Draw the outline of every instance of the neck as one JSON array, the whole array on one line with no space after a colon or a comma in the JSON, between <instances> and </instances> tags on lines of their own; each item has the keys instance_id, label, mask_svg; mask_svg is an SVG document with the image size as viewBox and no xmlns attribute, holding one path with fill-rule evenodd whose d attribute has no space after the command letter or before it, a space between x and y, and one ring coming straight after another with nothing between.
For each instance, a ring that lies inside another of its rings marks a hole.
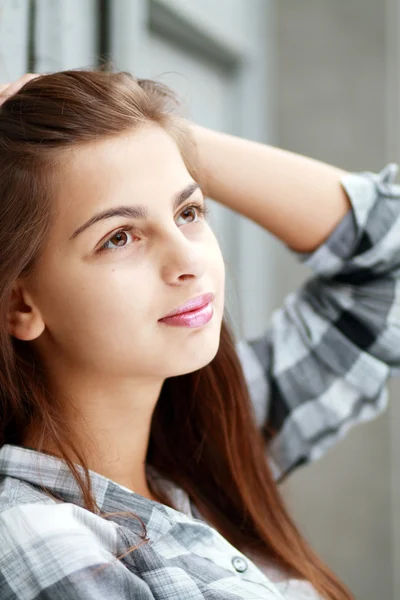
<instances>
[{"instance_id":1,"label":"neck","mask_svg":"<svg viewBox=\"0 0 400 600\"><path fill-rule=\"evenodd\" d=\"M155 493L150 489L146 474L146 460L152 417L163 383L141 388L141 393L137 392L138 388L129 384L129 393L123 394L122 388L118 394L114 386L107 398L104 386L99 394L92 388L89 393L72 394L68 392L68 402L65 401L65 395L53 390L52 395L58 406L62 406L62 423L66 424L70 442L82 455L83 461L88 468L145 497L159 501ZM57 445L48 435L43 436L43 429L36 426L27 431L22 445L63 458ZM133 388L136 394L131 394Z\"/></svg>"}]
</instances>

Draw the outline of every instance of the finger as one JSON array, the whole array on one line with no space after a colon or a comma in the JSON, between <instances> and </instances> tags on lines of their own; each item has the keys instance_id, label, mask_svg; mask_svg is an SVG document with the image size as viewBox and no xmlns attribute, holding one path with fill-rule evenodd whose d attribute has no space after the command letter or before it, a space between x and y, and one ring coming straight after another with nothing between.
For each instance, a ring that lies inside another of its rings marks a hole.
<instances>
[{"instance_id":1,"label":"finger","mask_svg":"<svg viewBox=\"0 0 400 600\"><path fill-rule=\"evenodd\" d=\"M22 76L13 82L0 85L0 105L9 97L18 92L19 89L29 81L38 77L40 77L40 74L27 73Z\"/></svg>"},{"instance_id":2,"label":"finger","mask_svg":"<svg viewBox=\"0 0 400 600\"><path fill-rule=\"evenodd\" d=\"M3 92L4 93L9 96L14 94L24 85L29 81L35 78L41 76L38 74L27 73L11 83L5 84L6 88Z\"/></svg>"}]
</instances>

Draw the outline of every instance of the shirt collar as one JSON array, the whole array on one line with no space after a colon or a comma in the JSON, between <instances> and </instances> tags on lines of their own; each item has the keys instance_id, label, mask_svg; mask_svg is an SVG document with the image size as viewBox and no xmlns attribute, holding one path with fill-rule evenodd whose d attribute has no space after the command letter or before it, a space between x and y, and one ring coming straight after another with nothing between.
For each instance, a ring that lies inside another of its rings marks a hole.
<instances>
[{"instance_id":1,"label":"shirt collar","mask_svg":"<svg viewBox=\"0 0 400 600\"><path fill-rule=\"evenodd\" d=\"M63 501L84 507L84 503L80 489L72 473L63 460L34 450L5 443L0 449L0 476L8 476L28 483L41 489L45 488ZM112 513L120 511L131 513L140 517L146 527L147 535L152 538L153 543L161 535L169 531L176 522L191 520L187 516L167 506L144 497L121 485L89 469L93 495L100 510L104 513ZM144 531L142 524L130 514L122 516L113 516L113 520L119 524L127 526L141 535ZM146 469L149 476L163 480L154 467L147 465ZM83 473L82 467L76 466L79 471Z\"/></svg>"}]
</instances>

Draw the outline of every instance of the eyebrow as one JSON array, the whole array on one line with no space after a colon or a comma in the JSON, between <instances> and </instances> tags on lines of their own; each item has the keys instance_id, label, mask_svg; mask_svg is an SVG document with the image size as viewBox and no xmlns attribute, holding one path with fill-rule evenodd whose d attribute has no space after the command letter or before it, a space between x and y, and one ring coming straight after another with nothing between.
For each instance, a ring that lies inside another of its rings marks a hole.
<instances>
[{"instance_id":1,"label":"eyebrow","mask_svg":"<svg viewBox=\"0 0 400 600\"><path fill-rule=\"evenodd\" d=\"M81 233L94 224L101 220L117 216L143 220L148 220L148 209L143 205L122 205L116 207L110 208L96 214L82 225L76 229L69 239L69 241L75 238ZM200 189L200 185L194 182L187 186L172 197L172 207L174 211L198 189Z\"/></svg>"}]
</instances>

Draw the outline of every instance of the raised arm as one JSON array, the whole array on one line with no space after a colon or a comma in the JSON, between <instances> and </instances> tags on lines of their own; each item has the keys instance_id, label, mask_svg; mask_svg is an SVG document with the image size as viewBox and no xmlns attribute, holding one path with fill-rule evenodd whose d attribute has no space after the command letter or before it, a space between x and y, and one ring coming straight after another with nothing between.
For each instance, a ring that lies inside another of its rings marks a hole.
<instances>
[{"instance_id":1,"label":"raised arm","mask_svg":"<svg viewBox=\"0 0 400 600\"><path fill-rule=\"evenodd\" d=\"M350 209L350 203L340 181L346 171L313 159L260 143L218 132L193 124L191 128L197 148L200 164L200 169L197 177L205 195L253 220L279 238L292 249L299 252L311 252L325 240Z\"/></svg>"},{"instance_id":2,"label":"raised arm","mask_svg":"<svg viewBox=\"0 0 400 600\"><path fill-rule=\"evenodd\" d=\"M400 187L393 183L397 170L396 165L389 165L378 174L368 172L351 174L307 158L270 147L194 127L201 167L201 181L206 194L255 221L280 238L315 273L301 288L287 297L281 308L274 313L268 331L258 339L239 341L237 346L259 425L265 436L267 452L276 479L280 480L296 467L319 457L354 425L379 415L387 405L387 380L391 374L400 374Z\"/></svg>"}]
</instances>

